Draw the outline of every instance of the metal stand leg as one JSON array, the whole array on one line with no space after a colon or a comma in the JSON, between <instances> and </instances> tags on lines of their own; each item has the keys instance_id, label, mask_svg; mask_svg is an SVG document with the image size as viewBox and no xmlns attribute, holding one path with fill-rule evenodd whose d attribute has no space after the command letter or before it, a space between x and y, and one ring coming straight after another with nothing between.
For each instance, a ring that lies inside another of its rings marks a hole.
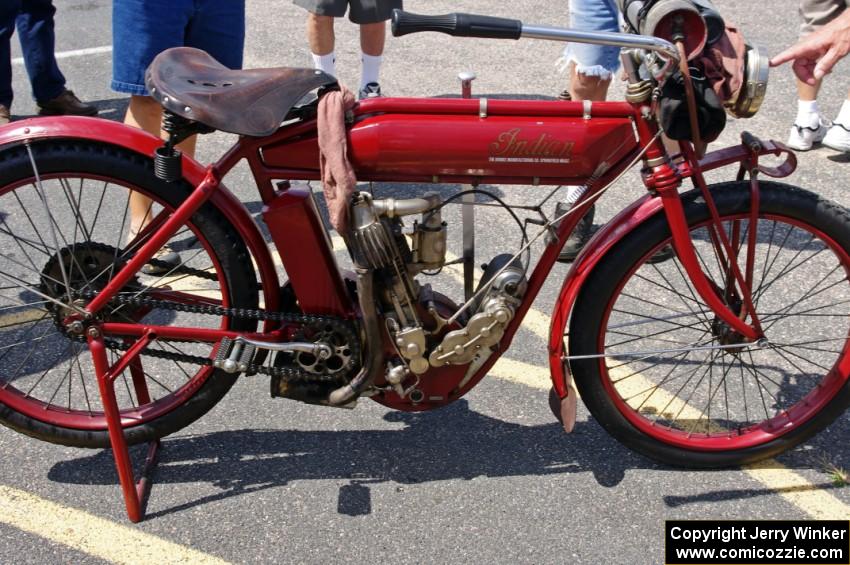
<instances>
[{"instance_id":1,"label":"metal stand leg","mask_svg":"<svg viewBox=\"0 0 850 565\"><path fill-rule=\"evenodd\" d=\"M90 330L88 341L93 360L107 424L110 441L129 519L135 523L144 519L147 501L151 486L150 475L155 467L160 444L159 440L150 443L144 467L139 482L135 481L134 472L122 426L114 388L115 377L121 373L129 364L137 397L150 399L136 355L149 343L144 337L113 366L109 368L104 341L95 327Z\"/></svg>"},{"instance_id":2,"label":"metal stand leg","mask_svg":"<svg viewBox=\"0 0 850 565\"><path fill-rule=\"evenodd\" d=\"M475 217L475 194L467 193L462 196L463 255L462 253L463 265L464 291L465 301L470 300L475 290L474 278L475 268L475 233L474 229ZM457 74L462 86L462 97L468 99L472 97L472 81L477 77L471 72L462 72Z\"/></svg>"},{"instance_id":3,"label":"metal stand leg","mask_svg":"<svg viewBox=\"0 0 850 565\"><path fill-rule=\"evenodd\" d=\"M475 289L474 279L475 269L475 233L474 229L475 219L475 193L467 193L462 196L462 218L463 230L462 234L463 246L463 264L464 290L465 300L471 299Z\"/></svg>"}]
</instances>

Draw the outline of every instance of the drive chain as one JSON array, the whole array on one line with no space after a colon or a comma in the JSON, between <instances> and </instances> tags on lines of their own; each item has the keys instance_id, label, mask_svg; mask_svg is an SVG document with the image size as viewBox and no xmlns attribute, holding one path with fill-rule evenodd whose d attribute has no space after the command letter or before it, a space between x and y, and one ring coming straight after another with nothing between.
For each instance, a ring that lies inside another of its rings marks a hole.
<instances>
[{"instance_id":1,"label":"drive chain","mask_svg":"<svg viewBox=\"0 0 850 565\"><path fill-rule=\"evenodd\" d=\"M251 364L247 367L246 374L263 374L291 381L311 381L330 382L339 381L355 369L360 357L360 348L356 330L352 322L333 317L224 307L215 305L188 304L151 298L140 295L126 296L118 295L109 304L114 307L153 308L189 313L262 321L271 321L302 325L308 327L332 327L334 331L345 337L352 353L347 365L331 374L319 375L291 367L281 367ZM147 348L140 355L193 365L212 366L213 358ZM104 343L109 349L127 351L132 344L105 338ZM91 299L98 294L93 290L79 293L79 298ZM86 342L85 336L69 336L77 341ZM169 339L169 342L190 342L193 340L183 340Z\"/></svg>"}]
</instances>

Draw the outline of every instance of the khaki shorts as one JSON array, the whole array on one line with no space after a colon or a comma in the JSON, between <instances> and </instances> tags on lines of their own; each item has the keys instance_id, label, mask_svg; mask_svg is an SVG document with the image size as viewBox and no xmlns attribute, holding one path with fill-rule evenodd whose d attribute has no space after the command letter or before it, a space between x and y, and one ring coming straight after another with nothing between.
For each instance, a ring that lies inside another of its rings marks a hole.
<instances>
[{"instance_id":1,"label":"khaki shorts","mask_svg":"<svg viewBox=\"0 0 850 565\"><path fill-rule=\"evenodd\" d=\"M804 36L816 30L825 25L834 19L850 6L850 0L801 0L799 10L802 21L799 35Z\"/></svg>"},{"instance_id":2,"label":"khaki shorts","mask_svg":"<svg viewBox=\"0 0 850 565\"><path fill-rule=\"evenodd\" d=\"M349 19L355 24L367 24L390 20L393 9L402 9L402 0L293 0L296 5L300 6L317 15L335 17L343 17L348 9Z\"/></svg>"}]
</instances>

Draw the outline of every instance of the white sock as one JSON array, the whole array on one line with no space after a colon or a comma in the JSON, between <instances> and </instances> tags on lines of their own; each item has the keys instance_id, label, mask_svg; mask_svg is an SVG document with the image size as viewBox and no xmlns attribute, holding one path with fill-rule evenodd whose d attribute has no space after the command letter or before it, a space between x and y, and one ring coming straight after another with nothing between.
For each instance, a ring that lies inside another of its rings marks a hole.
<instances>
[{"instance_id":1,"label":"white sock","mask_svg":"<svg viewBox=\"0 0 850 565\"><path fill-rule=\"evenodd\" d=\"M820 115L817 100L806 101L802 100L798 100L798 112L795 120L795 124L804 127L817 127L819 122Z\"/></svg>"},{"instance_id":2,"label":"white sock","mask_svg":"<svg viewBox=\"0 0 850 565\"><path fill-rule=\"evenodd\" d=\"M845 100L842 105L839 113L835 121L836 122L841 124L846 127L850 127L850 100Z\"/></svg>"},{"instance_id":3,"label":"white sock","mask_svg":"<svg viewBox=\"0 0 850 565\"><path fill-rule=\"evenodd\" d=\"M322 71L332 76L336 77L335 60L335 56L334 51L326 55L319 55L312 53L313 62L314 68Z\"/></svg>"},{"instance_id":4,"label":"white sock","mask_svg":"<svg viewBox=\"0 0 850 565\"><path fill-rule=\"evenodd\" d=\"M379 83L380 68L382 60L382 56L373 56L363 53L361 54L362 70L360 89L364 88L368 83Z\"/></svg>"}]
</instances>

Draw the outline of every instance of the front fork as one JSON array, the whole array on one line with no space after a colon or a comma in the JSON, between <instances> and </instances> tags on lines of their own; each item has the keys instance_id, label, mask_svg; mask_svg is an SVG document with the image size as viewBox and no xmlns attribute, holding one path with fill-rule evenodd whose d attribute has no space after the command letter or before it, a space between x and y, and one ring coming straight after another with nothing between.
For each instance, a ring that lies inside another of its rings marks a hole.
<instances>
[{"instance_id":1,"label":"front fork","mask_svg":"<svg viewBox=\"0 0 850 565\"><path fill-rule=\"evenodd\" d=\"M788 176L796 164L790 151L788 161L776 169L759 165L759 157L766 153L779 154L788 150L775 142L764 143L748 133L743 133L741 146L719 152L702 162L698 161L691 145L685 142L680 144L684 165L677 169L666 162L653 170L647 178L647 185L661 197L666 218L671 230L674 249L696 291L715 314L733 330L752 343L765 337L753 300L754 269L760 196L758 176L760 172L776 177ZM750 210L748 219L746 260L743 273L738 261L740 228L737 224L731 227L736 246L731 243L703 174L705 170L735 162L741 163L737 180L743 180L748 173L750 180ZM683 177L689 177L701 192L710 214L709 237L723 272L725 289L720 289L704 272L696 253L678 189ZM729 306L733 299L740 301L740 311L736 312Z\"/></svg>"}]
</instances>

